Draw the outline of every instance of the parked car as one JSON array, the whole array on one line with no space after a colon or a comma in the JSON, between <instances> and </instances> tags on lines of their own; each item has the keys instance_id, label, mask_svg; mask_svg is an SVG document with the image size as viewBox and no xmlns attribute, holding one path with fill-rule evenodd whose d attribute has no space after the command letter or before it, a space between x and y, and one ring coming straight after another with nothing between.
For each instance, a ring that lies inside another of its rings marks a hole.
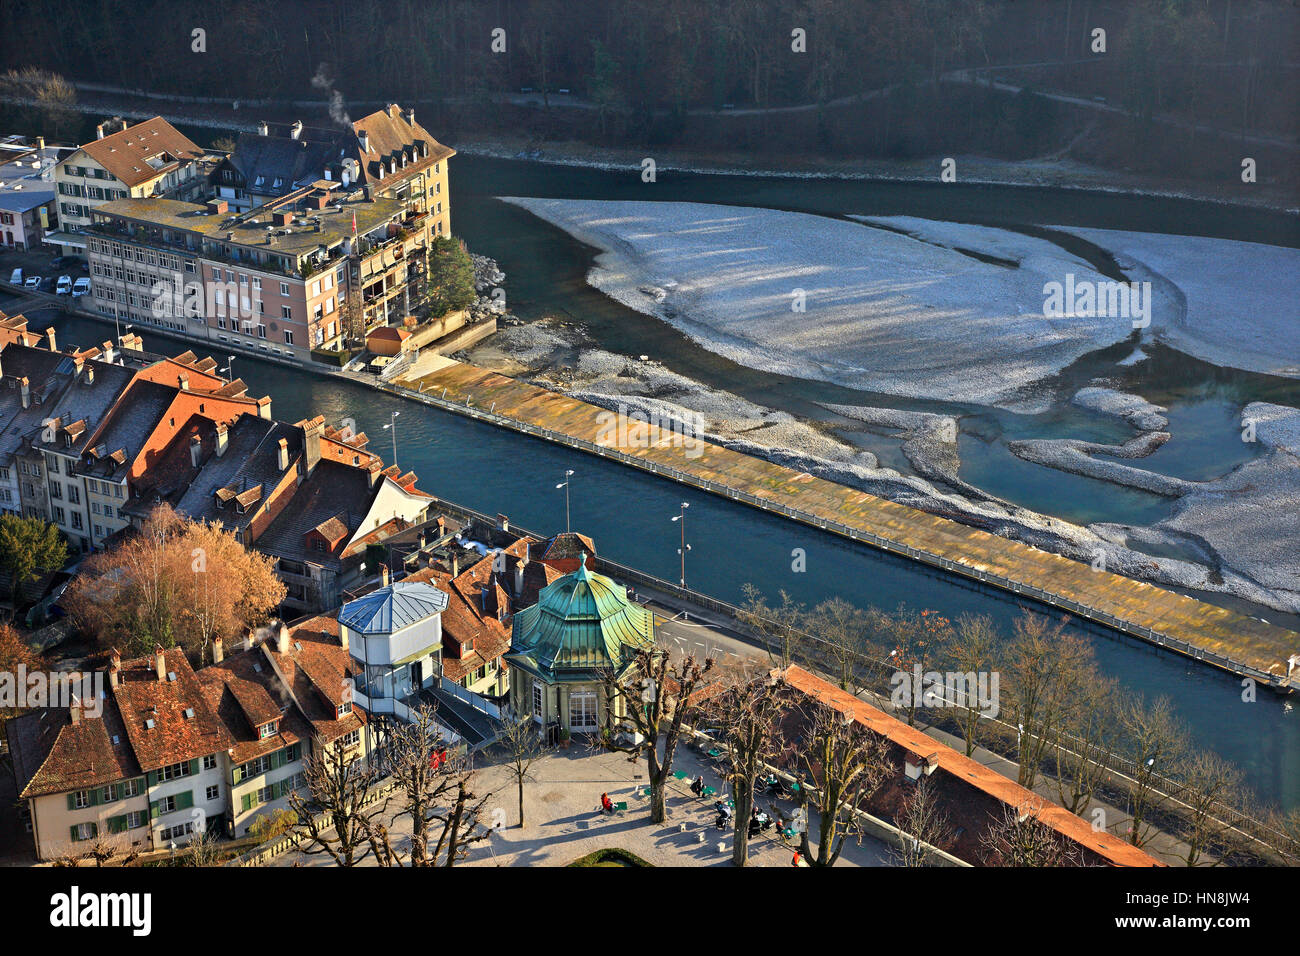
<instances>
[{"instance_id":1,"label":"parked car","mask_svg":"<svg viewBox=\"0 0 1300 956\"><path fill-rule=\"evenodd\" d=\"M12 272L9 282L13 285L21 286L24 282L22 268L15 268Z\"/></svg>"},{"instance_id":2,"label":"parked car","mask_svg":"<svg viewBox=\"0 0 1300 956\"><path fill-rule=\"evenodd\" d=\"M58 278L55 291L57 295L66 295L71 293L73 285L72 277L68 275L64 275Z\"/></svg>"},{"instance_id":3,"label":"parked car","mask_svg":"<svg viewBox=\"0 0 1300 956\"><path fill-rule=\"evenodd\" d=\"M74 283L72 287L72 293L73 298L81 297L90 293L91 289L91 280L87 277L79 277Z\"/></svg>"},{"instance_id":4,"label":"parked car","mask_svg":"<svg viewBox=\"0 0 1300 956\"><path fill-rule=\"evenodd\" d=\"M73 257L62 255L58 255L53 258L50 263L50 268L57 270L71 264Z\"/></svg>"},{"instance_id":5,"label":"parked car","mask_svg":"<svg viewBox=\"0 0 1300 956\"><path fill-rule=\"evenodd\" d=\"M38 276L27 277L24 283L24 287L33 291L40 291L43 283L42 277Z\"/></svg>"}]
</instances>

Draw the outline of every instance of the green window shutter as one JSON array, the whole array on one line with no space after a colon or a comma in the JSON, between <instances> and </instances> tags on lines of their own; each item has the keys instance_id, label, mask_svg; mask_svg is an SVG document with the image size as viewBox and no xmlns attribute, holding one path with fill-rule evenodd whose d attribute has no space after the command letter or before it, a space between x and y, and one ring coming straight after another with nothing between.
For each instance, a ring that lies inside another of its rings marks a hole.
<instances>
[{"instance_id":1,"label":"green window shutter","mask_svg":"<svg viewBox=\"0 0 1300 956\"><path fill-rule=\"evenodd\" d=\"M88 793L90 806L98 806L100 803L100 791L97 789L91 789Z\"/></svg>"},{"instance_id":2,"label":"green window shutter","mask_svg":"<svg viewBox=\"0 0 1300 956\"><path fill-rule=\"evenodd\" d=\"M70 837L73 842L77 842L81 839L78 834L78 827L74 825L75 826L70 827Z\"/></svg>"},{"instance_id":3,"label":"green window shutter","mask_svg":"<svg viewBox=\"0 0 1300 956\"><path fill-rule=\"evenodd\" d=\"M282 750L273 752L271 766L272 769L278 769L284 766L286 761L286 753Z\"/></svg>"},{"instance_id":4,"label":"green window shutter","mask_svg":"<svg viewBox=\"0 0 1300 956\"><path fill-rule=\"evenodd\" d=\"M70 811L77 809L76 804L76 792L67 793L67 809Z\"/></svg>"},{"instance_id":5,"label":"green window shutter","mask_svg":"<svg viewBox=\"0 0 1300 956\"><path fill-rule=\"evenodd\" d=\"M253 804L252 803L253 794L250 792L242 795L241 802L242 811L246 812L252 809Z\"/></svg>"},{"instance_id":6,"label":"green window shutter","mask_svg":"<svg viewBox=\"0 0 1300 956\"><path fill-rule=\"evenodd\" d=\"M98 824L93 821L90 825L92 838L98 835Z\"/></svg>"},{"instance_id":7,"label":"green window shutter","mask_svg":"<svg viewBox=\"0 0 1300 956\"><path fill-rule=\"evenodd\" d=\"M237 785L243 780L245 774L243 765L238 765L233 768L232 775L232 786Z\"/></svg>"},{"instance_id":8,"label":"green window shutter","mask_svg":"<svg viewBox=\"0 0 1300 956\"><path fill-rule=\"evenodd\" d=\"M194 802L193 791L186 791L176 795L176 803L175 808L178 810L191 808Z\"/></svg>"},{"instance_id":9,"label":"green window shutter","mask_svg":"<svg viewBox=\"0 0 1300 956\"><path fill-rule=\"evenodd\" d=\"M160 815L160 804L158 801L150 802L150 819L157 819Z\"/></svg>"},{"instance_id":10,"label":"green window shutter","mask_svg":"<svg viewBox=\"0 0 1300 956\"><path fill-rule=\"evenodd\" d=\"M109 833L120 833L126 830L126 815L112 817L107 820Z\"/></svg>"},{"instance_id":11,"label":"green window shutter","mask_svg":"<svg viewBox=\"0 0 1300 956\"><path fill-rule=\"evenodd\" d=\"M189 773L192 775L196 775L199 771L199 759L194 759L189 762Z\"/></svg>"},{"instance_id":12,"label":"green window shutter","mask_svg":"<svg viewBox=\"0 0 1300 956\"><path fill-rule=\"evenodd\" d=\"M148 771L146 775L146 783L148 788L152 789L158 782L158 771Z\"/></svg>"}]
</instances>

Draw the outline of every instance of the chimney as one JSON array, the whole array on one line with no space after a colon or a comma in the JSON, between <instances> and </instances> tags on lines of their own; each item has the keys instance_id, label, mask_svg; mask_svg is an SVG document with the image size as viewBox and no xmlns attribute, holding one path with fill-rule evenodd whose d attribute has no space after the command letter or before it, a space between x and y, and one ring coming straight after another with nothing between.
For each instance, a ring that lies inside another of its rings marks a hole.
<instances>
[{"instance_id":1,"label":"chimney","mask_svg":"<svg viewBox=\"0 0 1300 956\"><path fill-rule=\"evenodd\" d=\"M219 664L223 662L224 658L224 640L219 636L214 638L212 650L212 660L214 664Z\"/></svg>"},{"instance_id":2,"label":"chimney","mask_svg":"<svg viewBox=\"0 0 1300 956\"><path fill-rule=\"evenodd\" d=\"M415 127L415 117L414 108L409 108L404 113L404 117L409 126Z\"/></svg>"},{"instance_id":3,"label":"chimney","mask_svg":"<svg viewBox=\"0 0 1300 956\"><path fill-rule=\"evenodd\" d=\"M31 403L30 396L30 385L29 380L26 376L22 376L19 381L21 392L21 402L24 409L29 408Z\"/></svg>"},{"instance_id":4,"label":"chimney","mask_svg":"<svg viewBox=\"0 0 1300 956\"><path fill-rule=\"evenodd\" d=\"M451 577L454 578L459 575L459 565L458 552L453 551L451 555Z\"/></svg>"},{"instance_id":5,"label":"chimney","mask_svg":"<svg viewBox=\"0 0 1300 956\"><path fill-rule=\"evenodd\" d=\"M324 420L322 416L318 416L303 423L304 445L304 454L308 475L312 474L321 458L321 441L324 428Z\"/></svg>"},{"instance_id":6,"label":"chimney","mask_svg":"<svg viewBox=\"0 0 1300 956\"><path fill-rule=\"evenodd\" d=\"M341 647L346 651L349 647L349 643L348 630L346 626L340 626L339 630L340 632L340 639Z\"/></svg>"},{"instance_id":7,"label":"chimney","mask_svg":"<svg viewBox=\"0 0 1300 956\"><path fill-rule=\"evenodd\" d=\"M299 140L303 130L303 125L301 121L295 121L290 130L290 135L293 140Z\"/></svg>"},{"instance_id":8,"label":"chimney","mask_svg":"<svg viewBox=\"0 0 1300 956\"><path fill-rule=\"evenodd\" d=\"M265 137L269 135L269 129L268 124L264 121L260 121L257 128L258 135Z\"/></svg>"},{"instance_id":9,"label":"chimney","mask_svg":"<svg viewBox=\"0 0 1300 956\"><path fill-rule=\"evenodd\" d=\"M111 653L109 669L109 679L110 687L114 688L118 686L120 678L121 662L121 655L117 648L113 648Z\"/></svg>"},{"instance_id":10,"label":"chimney","mask_svg":"<svg viewBox=\"0 0 1300 956\"><path fill-rule=\"evenodd\" d=\"M514 595L516 599L522 595L523 589L525 569L527 564L527 559L525 558L516 562L514 573Z\"/></svg>"},{"instance_id":11,"label":"chimney","mask_svg":"<svg viewBox=\"0 0 1300 956\"><path fill-rule=\"evenodd\" d=\"M159 682L166 682L166 668L165 653L161 646L156 645L154 651L156 675Z\"/></svg>"},{"instance_id":12,"label":"chimney","mask_svg":"<svg viewBox=\"0 0 1300 956\"><path fill-rule=\"evenodd\" d=\"M69 714L72 725L79 724L81 717L81 703L79 698L74 696L71 701L69 709Z\"/></svg>"},{"instance_id":13,"label":"chimney","mask_svg":"<svg viewBox=\"0 0 1300 956\"><path fill-rule=\"evenodd\" d=\"M105 137L104 123L102 123L97 125L96 130L96 136L97 140L101 140Z\"/></svg>"},{"instance_id":14,"label":"chimney","mask_svg":"<svg viewBox=\"0 0 1300 956\"><path fill-rule=\"evenodd\" d=\"M90 386L94 384L94 378L95 376L93 364L87 363L83 370L83 384Z\"/></svg>"},{"instance_id":15,"label":"chimney","mask_svg":"<svg viewBox=\"0 0 1300 956\"><path fill-rule=\"evenodd\" d=\"M422 526L419 531L418 536L418 543L417 550L422 550L425 548L427 541L426 529Z\"/></svg>"},{"instance_id":16,"label":"chimney","mask_svg":"<svg viewBox=\"0 0 1300 956\"><path fill-rule=\"evenodd\" d=\"M498 513L497 518L497 529L504 532L509 532L509 525L508 518L505 514Z\"/></svg>"},{"instance_id":17,"label":"chimney","mask_svg":"<svg viewBox=\"0 0 1300 956\"><path fill-rule=\"evenodd\" d=\"M254 645L254 632L251 628L245 635L242 641L242 650L247 651L251 650Z\"/></svg>"},{"instance_id":18,"label":"chimney","mask_svg":"<svg viewBox=\"0 0 1300 956\"><path fill-rule=\"evenodd\" d=\"M361 129L357 134L361 150L364 153L369 153L369 137L368 133L365 129Z\"/></svg>"},{"instance_id":19,"label":"chimney","mask_svg":"<svg viewBox=\"0 0 1300 956\"><path fill-rule=\"evenodd\" d=\"M216 433L216 440L215 453L217 457L222 457L226 451L228 444L228 426L223 422L218 422L215 427Z\"/></svg>"},{"instance_id":20,"label":"chimney","mask_svg":"<svg viewBox=\"0 0 1300 956\"><path fill-rule=\"evenodd\" d=\"M57 352L56 338L56 334L55 330L52 326L46 330L49 352Z\"/></svg>"},{"instance_id":21,"label":"chimney","mask_svg":"<svg viewBox=\"0 0 1300 956\"><path fill-rule=\"evenodd\" d=\"M200 464L202 445L202 441L200 436L197 434L191 437L189 449L192 467L198 468Z\"/></svg>"},{"instance_id":22,"label":"chimney","mask_svg":"<svg viewBox=\"0 0 1300 956\"><path fill-rule=\"evenodd\" d=\"M178 377L178 386L181 391L188 391L189 383L188 375L185 373L181 373Z\"/></svg>"},{"instance_id":23,"label":"chimney","mask_svg":"<svg viewBox=\"0 0 1300 956\"><path fill-rule=\"evenodd\" d=\"M36 149L39 151L43 151L45 148L45 138L42 136L36 136Z\"/></svg>"},{"instance_id":24,"label":"chimney","mask_svg":"<svg viewBox=\"0 0 1300 956\"><path fill-rule=\"evenodd\" d=\"M380 574L380 581L381 587L388 587L390 583L390 572L389 567L385 564L381 564L379 568Z\"/></svg>"},{"instance_id":25,"label":"chimney","mask_svg":"<svg viewBox=\"0 0 1300 956\"><path fill-rule=\"evenodd\" d=\"M278 441L277 458L278 471L283 472L287 470L289 466L289 456L287 440L283 438Z\"/></svg>"},{"instance_id":26,"label":"chimney","mask_svg":"<svg viewBox=\"0 0 1300 956\"><path fill-rule=\"evenodd\" d=\"M278 626L277 635L277 650L279 654L287 655L290 649L291 633L288 627L281 621Z\"/></svg>"}]
</instances>

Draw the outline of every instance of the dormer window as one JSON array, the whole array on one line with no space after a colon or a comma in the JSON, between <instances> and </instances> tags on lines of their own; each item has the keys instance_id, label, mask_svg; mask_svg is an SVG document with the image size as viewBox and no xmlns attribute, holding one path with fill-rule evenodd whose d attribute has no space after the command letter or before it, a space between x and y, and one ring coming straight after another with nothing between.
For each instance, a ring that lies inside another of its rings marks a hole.
<instances>
[{"instance_id":1,"label":"dormer window","mask_svg":"<svg viewBox=\"0 0 1300 956\"><path fill-rule=\"evenodd\" d=\"M352 713L352 701L346 701L337 707L337 717L342 718Z\"/></svg>"},{"instance_id":2,"label":"dormer window","mask_svg":"<svg viewBox=\"0 0 1300 956\"><path fill-rule=\"evenodd\" d=\"M261 726L259 735L261 739L265 739L275 735L278 729L278 721L272 721Z\"/></svg>"}]
</instances>

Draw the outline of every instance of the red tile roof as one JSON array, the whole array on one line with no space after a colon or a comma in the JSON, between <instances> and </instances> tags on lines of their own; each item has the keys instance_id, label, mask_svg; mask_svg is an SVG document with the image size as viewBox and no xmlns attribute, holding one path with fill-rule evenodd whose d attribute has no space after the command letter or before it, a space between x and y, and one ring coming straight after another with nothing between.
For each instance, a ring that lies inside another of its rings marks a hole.
<instances>
[{"instance_id":1,"label":"red tile roof","mask_svg":"<svg viewBox=\"0 0 1300 956\"><path fill-rule=\"evenodd\" d=\"M67 709L43 708L9 720L6 728L10 743L19 795L25 799L56 793L93 787L139 776L142 772L129 746L118 709L111 700L106 700L100 717L83 716L74 724Z\"/></svg>"},{"instance_id":2,"label":"red tile roof","mask_svg":"<svg viewBox=\"0 0 1300 956\"><path fill-rule=\"evenodd\" d=\"M180 648L165 650L164 677L159 681L153 655L123 662L116 688L112 689L132 748L142 769L151 770L228 749L234 742L226 728L209 707L197 676ZM174 681L167 678L168 674L175 674Z\"/></svg>"},{"instance_id":3,"label":"red tile roof","mask_svg":"<svg viewBox=\"0 0 1300 956\"><path fill-rule=\"evenodd\" d=\"M1018 811L1032 810L1039 820L1071 843L1115 866L1147 867L1164 865L1138 848L1107 832L1094 830L1090 823L946 745L795 665L776 673L789 687L839 710L897 746L919 762L923 759L957 780Z\"/></svg>"},{"instance_id":4,"label":"red tile roof","mask_svg":"<svg viewBox=\"0 0 1300 956\"><path fill-rule=\"evenodd\" d=\"M81 149L129 188L152 180L165 173L173 163L192 161L202 157L203 151L161 117L155 117L83 145Z\"/></svg>"}]
</instances>

